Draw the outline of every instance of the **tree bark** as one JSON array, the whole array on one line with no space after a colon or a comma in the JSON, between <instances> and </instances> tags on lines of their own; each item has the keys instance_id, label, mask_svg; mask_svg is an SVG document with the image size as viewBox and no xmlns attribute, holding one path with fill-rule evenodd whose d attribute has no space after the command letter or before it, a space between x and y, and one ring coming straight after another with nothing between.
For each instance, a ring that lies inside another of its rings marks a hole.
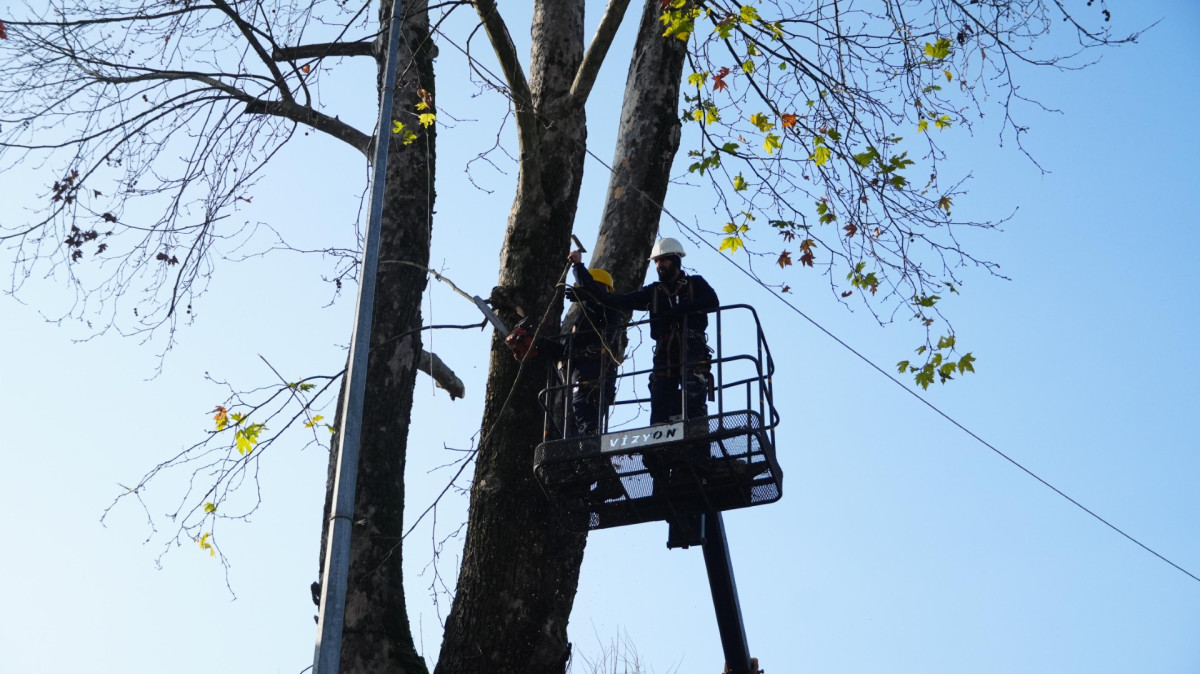
<instances>
[{"instance_id":1,"label":"tree bark","mask_svg":"<svg viewBox=\"0 0 1200 674\"><path fill-rule=\"evenodd\" d=\"M542 439L542 410L533 402L545 379L545 363L527 362L523 370L498 340L494 340L465 550L455 601L449 617L436 672L563 674L571 653L565 630L577 588L586 537L586 522L565 513L548 499L532 476L532 452ZM562 299L555 285L562 280L582 174L586 133L583 110L574 106L569 89L582 58L582 1L542 0L535 5L530 87L537 120L538 138L522 140L521 153L536 153L519 175L518 195L510 215L502 257L500 284L503 294L539 320L547 310L541 329L545 335L557 331ZM626 287L641 283L679 137L676 111L684 45L663 38L657 22L660 0L647 0L628 82L618 152L619 166L610 186L610 203L596 253L622 273ZM627 198L611 198L614 188Z\"/></svg>"},{"instance_id":2,"label":"tree bark","mask_svg":"<svg viewBox=\"0 0 1200 674\"><path fill-rule=\"evenodd\" d=\"M407 674L428 671L423 660L415 651L405 600L402 570L404 471L415 380L422 352L420 299L427 284L431 215L433 206L435 126L431 126L407 147L394 137L389 147L372 336L368 365L347 594L340 672L347 674ZM426 0L405 0L393 118L413 128L419 89L434 94L433 62ZM332 483L328 484L320 561L323 569ZM379 7L382 26L389 25L391 2L384 0ZM384 69L385 50L377 49L380 78ZM384 264L390 261L407 261L416 265ZM391 133L390 123L380 132ZM378 38L386 45L386 33Z\"/></svg>"},{"instance_id":3,"label":"tree bark","mask_svg":"<svg viewBox=\"0 0 1200 674\"><path fill-rule=\"evenodd\" d=\"M648 266L647 260L657 233L672 166L680 143L679 99L683 65L686 55L686 43L680 39L662 37L661 0L646 0L628 73L616 145L603 215L590 262L591 266L603 268L612 273L617 292L626 292L643 286Z\"/></svg>"},{"instance_id":4,"label":"tree bark","mask_svg":"<svg viewBox=\"0 0 1200 674\"><path fill-rule=\"evenodd\" d=\"M463 562L436 672L459 674L508 672L562 674L571 652L565 629L574 598L587 528L569 521L545 495L532 475L532 453L541 439L542 413L535 401L545 379L545 363L531 360L521 367L499 340L494 338ZM556 287L565 270L565 257L581 184L586 134L583 110L572 103L569 90L583 56L583 0L536 0L534 8L530 87L537 136L521 138L521 172L502 251L499 284L505 294L540 322L541 334L557 332L562 299ZM503 318L515 319L510 310Z\"/></svg>"}]
</instances>

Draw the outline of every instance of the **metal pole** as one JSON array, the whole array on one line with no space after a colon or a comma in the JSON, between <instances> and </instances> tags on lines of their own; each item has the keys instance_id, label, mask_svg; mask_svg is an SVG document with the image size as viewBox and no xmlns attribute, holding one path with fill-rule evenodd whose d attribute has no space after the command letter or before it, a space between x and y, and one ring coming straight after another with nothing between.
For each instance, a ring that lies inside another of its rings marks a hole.
<instances>
[{"instance_id":1,"label":"metal pole","mask_svg":"<svg viewBox=\"0 0 1200 674\"><path fill-rule=\"evenodd\" d=\"M394 0L388 33L389 38L379 115L376 132L369 220L365 235L355 326L346 374L346 392L341 411L342 426L338 438L338 457L334 486L333 507L329 523L313 674L335 674L339 671L357 474L361 441L362 411L365 396L368 355L370 346L387 160L390 137L402 7L402 0Z\"/></svg>"},{"instance_id":2,"label":"metal pole","mask_svg":"<svg viewBox=\"0 0 1200 674\"><path fill-rule=\"evenodd\" d=\"M728 548L721 513L704 514L704 535L703 552L727 669L730 674L750 674L750 655Z\"/></svg>"}]
</instances>

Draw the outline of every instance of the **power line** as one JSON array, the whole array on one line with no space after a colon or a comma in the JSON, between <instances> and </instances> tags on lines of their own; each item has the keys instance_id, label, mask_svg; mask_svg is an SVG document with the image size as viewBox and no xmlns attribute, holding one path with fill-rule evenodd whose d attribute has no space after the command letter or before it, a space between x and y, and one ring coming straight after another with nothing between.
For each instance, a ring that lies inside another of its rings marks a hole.
<instances>
[{"instance_id":1,"label":"power line","mask_svg":"<svg viewBox=\"0 0 1200 674\"><path fill-rule=\"evenodd\" d=\"M681 228L715 252L722 258L824 334L944 419L1084 512L1135 544L1199 583L1200 578L1164 556L1124 531L1047 481L1022 464L993 445L943 411L812 318L761 280L755 273L743 267L730 256L722 255L719 249L667 209L664 204L657 203L637 186L633 186L640 196L657 207ZM586 153L609 171L615 173L614 169L585 147Z\"/></svg>"}]
</instances>

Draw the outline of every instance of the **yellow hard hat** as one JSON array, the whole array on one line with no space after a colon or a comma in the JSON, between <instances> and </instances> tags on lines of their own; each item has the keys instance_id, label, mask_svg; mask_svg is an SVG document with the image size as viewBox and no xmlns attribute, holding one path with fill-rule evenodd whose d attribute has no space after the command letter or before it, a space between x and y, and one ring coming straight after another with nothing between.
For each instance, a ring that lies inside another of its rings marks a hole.
<instances>
[{"instance_id":1,"label":"yellow hard hat","mask_svg":"<svg viewBox=\"0 0 1200 674\"><path fill-rule=\"evenodd\" d=\"M589 273L594 280L606 286L609 292L614 292L614 285L612 276L605 270L601 269L589 269Z\"/></svg>"}]
</instances>

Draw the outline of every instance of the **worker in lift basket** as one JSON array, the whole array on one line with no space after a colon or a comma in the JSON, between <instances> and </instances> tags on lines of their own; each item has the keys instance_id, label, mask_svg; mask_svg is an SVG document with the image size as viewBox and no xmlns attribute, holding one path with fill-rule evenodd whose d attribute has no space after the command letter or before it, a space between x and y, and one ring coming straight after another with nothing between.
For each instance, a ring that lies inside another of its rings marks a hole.
<instances>
[{"instance_id":1,"label":"worker in lift basket","mask_svg":"<svg viewBox=\"0 0 1200 674\"><path fill-rule=\"evenodd\" d=\"M707 344L708 311L719 307L718 295L701 276L688 274L682 270L681 260L686 254L680 243L672 238L663 238L655 243L649 259L654 263L659 280L630 293L610 293L599 283L580 283L571 295L585 294L601 305L623 310L649 311L651 337L655 343L652 372L649 383L651 403L650 424L671 422L685 412L685 419L707 416L707 402L711 376L711 350ZM571 263L580 264L581 257L577 251L569 254Z\"/></svg>"}]
</instances>

